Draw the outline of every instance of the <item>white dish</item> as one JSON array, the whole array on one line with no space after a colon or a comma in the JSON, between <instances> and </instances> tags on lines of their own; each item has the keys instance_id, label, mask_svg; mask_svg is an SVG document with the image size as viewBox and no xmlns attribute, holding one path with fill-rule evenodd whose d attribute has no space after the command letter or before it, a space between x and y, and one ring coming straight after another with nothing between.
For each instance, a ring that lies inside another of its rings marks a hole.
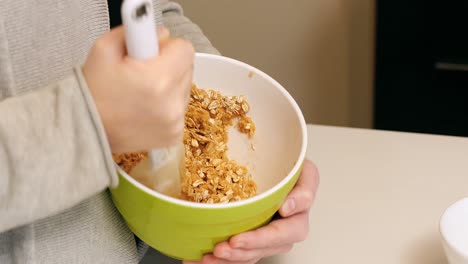
<instances>
[{"instance_id":1,"label":"white dish","mask_svg":"<svg viewBox=\"0 0 468 264\"><path fill-rule=\"evenodd\" d=\"M440 221L440 229L443 239L443 246L450 264L468 264L468 197L467 197L456 202L446 209Z\"/></svg>"}]
</instances>

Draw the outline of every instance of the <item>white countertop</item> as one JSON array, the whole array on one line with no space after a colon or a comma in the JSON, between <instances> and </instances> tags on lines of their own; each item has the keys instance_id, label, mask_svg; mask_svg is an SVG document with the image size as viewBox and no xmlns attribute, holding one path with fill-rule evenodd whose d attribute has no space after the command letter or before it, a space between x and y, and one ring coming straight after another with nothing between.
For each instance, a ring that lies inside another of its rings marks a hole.
<instances>
[{"instance_id":1,"label":"white countertop","mask_svg":"<svg viewBox=\"0 0 468 264\"><path fill-rule=\"evenodd\" d=\"M438 229L438 221L445 208L457 200L468 195L468 138L463 138L357 129L309 125L309 142L308 157L318 165L321 176L321 185L310 218L310 235L308 240L295 246L290 253L262 260L262 264L286 263L291 264L307 263L412 264L446 264ZM159 263L179 263L157 255L153 252L148 258Z\"/></svg>"}]
</instances>

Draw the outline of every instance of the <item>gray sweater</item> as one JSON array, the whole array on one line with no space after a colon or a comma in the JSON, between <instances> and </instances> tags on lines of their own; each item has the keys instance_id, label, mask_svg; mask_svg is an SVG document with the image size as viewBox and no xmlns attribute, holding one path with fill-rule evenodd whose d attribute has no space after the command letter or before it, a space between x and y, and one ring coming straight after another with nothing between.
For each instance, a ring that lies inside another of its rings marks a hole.
<instances>
[{"instance_id":1,"label":"gray sweater","mask_svg":"<svg viewBox=\"0 0 468 264\"><path fill-rule=\"evenodd\" d=\"M88 51L95 40L109 29L109 19L106 0L0 0L0 263L138 263L142 249L111 202L107 188L118 183L109 146L97 111L79 67L85 61ZM174 3L155 0L156 20L165 24L175 36L181 36L191 40L198 52L218 53L198 28L183 16L180 6Z\"/></svg>"}]
</instances>

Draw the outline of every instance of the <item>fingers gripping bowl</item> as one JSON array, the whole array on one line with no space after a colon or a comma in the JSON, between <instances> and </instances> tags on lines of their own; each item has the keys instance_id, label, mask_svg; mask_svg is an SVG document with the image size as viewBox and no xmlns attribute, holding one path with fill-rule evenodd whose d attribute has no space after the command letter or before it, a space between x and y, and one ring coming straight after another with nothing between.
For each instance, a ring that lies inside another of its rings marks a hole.
<instances>
[{"instance_id":1,"label":"fingers gripping bowl","mask_svg":"<svg viewBox=\"0 0 468 264\"><path fill-rule=\"evenodd\" d=\"M305 156L307 144L307 134L305 120L298 106L294 100L281 85L260 70L241 62L221 56L205 54L196 54L194 78L194 82L198 87L216 90L226 95L244 95L251 107L248 115L255 121L256 131L254 136L251 140L244 134L236 133L234 128L229 134L228 155L249 168L257 185L257 195L245 200L221 204L206 204L191 202L170 197L156 192L139 183L117 166L119 177L119 185L111 190L113 202L132 231L141 239L154 248L167 255L178 259L191 260L200 260L204 253L212 252L214 245L236 234L253 229L268 223L296 182Z\"/></svg>"}]
</instances>

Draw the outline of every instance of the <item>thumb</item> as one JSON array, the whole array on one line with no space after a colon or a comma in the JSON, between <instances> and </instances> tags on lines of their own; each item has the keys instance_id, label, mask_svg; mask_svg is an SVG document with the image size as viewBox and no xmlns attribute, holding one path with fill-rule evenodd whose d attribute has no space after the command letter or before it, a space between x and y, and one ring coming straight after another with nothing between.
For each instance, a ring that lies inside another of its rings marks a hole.
<instances>
[{"instance_id":1,"label":"thumb","mask_svg":"<svg viewBox=\"0 0 468 264\"><path fill-rule=\"evenodd\" d=\"M176 78L180 78L186 75L187 71L192 70L194 61L195 50L190 42L186 40L178 38L179 39L173 39L167 40L166 44L161 46L159 57L156 59L154 59L147 62L158 65L163 65L164 72Z\"/></svg>"},{"instance_id":2,"label":"thumb","mask_svg":"<svg viewBox=\"0 0 468 264\"><path fill-rule=\"evenodd\" d=\"M305 212L309 210L313 203L319 182L319 173L317 167L311 161L308 160L304 161L302 170L298 180L295 186L288 196L285 202L280 209L279 212L282 217L287 217L297 213Z\"/></svg>"},{"instance_id":3,"label":"thumb","mask_svg":"<svg viewBox=\"0 0 468 264\"><path fill-rule=\"evenodd\" d=\"M102 36L96 43L96 45L99 45L98 50L104 53L102 55L106 56L106 59L111 60L121 60L125 57L126 53L125 35L124 26L120 26L113 29Z\"/></svg>"}]
</instances>

